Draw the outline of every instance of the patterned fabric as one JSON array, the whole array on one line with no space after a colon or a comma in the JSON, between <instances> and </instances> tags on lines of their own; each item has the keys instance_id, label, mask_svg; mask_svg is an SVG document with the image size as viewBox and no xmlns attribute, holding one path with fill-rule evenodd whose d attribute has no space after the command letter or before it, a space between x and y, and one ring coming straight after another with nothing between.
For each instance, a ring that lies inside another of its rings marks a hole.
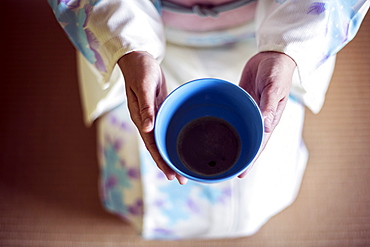
<instances>
[{"instance_id":1,"label":"patterned fabric","mask_svg":"<svg viewBox=\"0 0 370 247\"><path fill-rule=\"evenodd\" d=\"M151 239L219 238L247 236L253 234L271 217L292 203L298 191L307 159L307 152L301 138L305 108L297 101L290 99L279 125L259 161L244 179L235 178L216 184L204 184L190 181L183 187L175 181L168 181L152 160L129 117L127 106L123 104L105 114L97 120L100 159L102 199L108 210L130 221L144 238ZM211 76L230 63L234 64L233 68L221 71L222 77L230 81L236 81L237 73L244 66L244 57L253 56L256 48L252 39L232 47L224 47L215 51L204 49L177 46L169 44L167 48L167 55L162 65L170 89L179 86L180 82L202 75ZM139 212L142 204L142 215L132 213ZM138 169L140 170L138 180L136 176ZM216 62L221 58L225 59L221 62ZM209 55L215 59L209 60ZM182 64L182 70L177 69ZM117 171L124 174L115 174ZM239 56L233 56L236 52Z\"/></svg>"},{"instance_id":2,"label":"patterned fabric","mask_svg":"<svg viewBox=\"0 0 370 247\"><path fill-rule=\"evenodd\" d=\"M161 18L153 4L148 0L130 0L126 1L122 0L48 0L57 20L65 31L71 41L74 45L97 70L101 74L99 80L103 90L110 85L105 85L109 80L112 72L119 58L129 52L136 50L143 50L147 51L160 61L164 57L165 42ZM132 22L128 20L136 20L140 22ZM141 23L139 28L136 24ZM139 20L145 20L143 23Z\"/></svg>"},{"instance_id":3,"label":"patterned fabric","mask_svg":"<svg viewBox=\"0 0 370 247\"><path fill-rule=\"evenodd\" d=\"M136 128L130 120L127 109L121 110L116 109L107 114L98 121L98 158L100 166L100 195L102 203L107 210L118 215L118 216L131 222L139 232L142 228L143 206L143 198L140 165L140 159L138 151L138 134Z\"/></svg>"},{"instance_id":4,"label":"patterned fabric","mask_svg":"<svg viewBox=\"0 0 370 247\"><path fill-rule=\"evenodd\" d=\"M144 50L153 55L158 61L162 61L165 53L165 31L161 20L159 0L127 0L48 0L59 23L75 46L93 66L94 74L97 79L83 86L84 90L84 109L87 123L94 121L97 117L123 102L121 97L106 93L116 87L115 80L111 78L118 59L125 54L134 50ZM340 0L336 1L322 0L299 1L293 0L259 0L256 11L256 32L258 51L277 51L286 53L296 61L300 78L300 84L297 90L299 97L313 112L317 113L322 108L328 84L312 80L312 75L317 68L324 65L326 61L335 59L335 54L353 38L358 30L363 19L369 8L370 1L360 0ZM241 27L236 27L222 33L199 33L199 38L193 33L179 33L175 30L168 32L168 37L176 43L186 43L206 45L206 43L221 45L251 37L250 27L246 24L247 32Z\"/></svg>"},{"instance_id":5,"label":"patterned fabric","mask_svg":"<svg viewBox=\"0 0 370 247\"><path fill-rule=\"evenodd\" d=\"M263 43L263 47L268 46L279 38L284 37L284 32L294 28L299 24L298 29L312 35L318 36L325 45L322 45L320 50L323 50L322 59L316 62L316 68L329 57L334 55L354 37L357 32L364 17L369 7L369 1L363 0L351 0L329 1L325 0L317 1L306 1L304 2L292 0L275 0L276 5L267 0L260 0L261 4L267 9L261 22L262 26L262 30L266 27L276 29L270 34L266 31L262 31L260 35ZM101 43L100 37L89 28L90 17L97 5L105 6L113 3L102 0L47 0L55 13L56 18L78 50L83 54L90 63L94 64L100 72L107 73L107 67L102 58L102 51L98 51ZM303 38L309 41L314 37L304 36L302 37L301 32L295 32L294 35L288 35L296 38L298 40L287 40L284 44L284 50L289 50L289 44L300 40L299 45L304 42ZM274 25L268 25L271 21L281 20L278 28ZM158 10L160 8L160 2L157 0L152 2ZM267 35L274 41L266 40ZM299 19L299 22L292 24L293 21ZM116 11L125 11L123 8ZM276 43L271 46L281 45ZM110 32L109 28L104 32ZM311 31L317 31L313 35ZM322 39L322 35L328 39ZM140 27L137 31L141 32Z\"/></svg>"},{"instance_id":6,"label":"patterned fabric","mask_svg":"<svg viewBox=\"0 0 370 247\"><path fill-rule=\"evenodd\" d=\"M88 24L91 11L95 5L99 4L100 0L92 0L83 5L80 1L65 0L55 1L50 0L49 2L55 14L57 21L61 24L63 28L75 47L81 52L90 63L95 65L98 70L102 72L107 72L106 66L103 61L98 51L100 44L99 40L97 38L87 25Z\"/></svg>"},{"instance_id":7,"label":"patterned fabric","mask_svg":"<svg viewBox=\"0 0 370 247\"><path fill-rule=\"evenodd\" d=\"M300 138L304 113L304 108L298 103L291 99L288 106L280 133L285 135L287 127L293 131L284 143L277 142L284 150L279 157L275 154L283 151L274 147L275 151L264 155L263 164L257 164L244 179L235 178L221 183L211 184L206 184L190 181L185 185L180 185L175 181L168 181L163 174L156 166L143 144L140 140L133 124L129 118L127 106L121 105L98 119L98 150L101 173L100 184L102 202L107 210L130 222L143 237L149 239L217 238L249 236L253 234L272 216L290 204L294 199L298 191L307 159L307 154Z\"/></svg>"},{"instance_id":8,"label":"patterned fabric","mask_svg":"<svg viewBox=\"0 0 370 247\"><path fill-rule=\"evenodd\" d=\"M354 37L369 6L369 1L357 0L343 0L333 1L259 0L256 16L256 40L252 38L227 45L221 45L215 49L203 49L198 47L180 46L169 44L165 47L164 30L158 11L150 0L49 0L57 20L79 52L78 57L80 80L87 119L91 122L97 118L99 164L101 169L100 188L102 203L108 210L131 222L144 238L154 239L216 238L247 236L253 234L273 216L291 204L297 195L307 160L307 151L301 138L304 118L304 107L301 102L316 110L320 108L333 70L335 54ZM290 98L279 124L258 161L244 179L232 179L218 184L202 184L191 181L183 187L175 181L167 181L152 160L131 121L125 101L124 79L116 63L122 55L135 50L147 51L160 61L170 90L189 80L204 77L216 77L237 83L241 71L247 60L258 51L269 50L287 52L297 63L300 71L294 75L292 92L297 98Z\"/></svg>"},{"instance_id":9,"label":"patterned fabric","mask_svg":"<svg viewBox=\"0 0 370 247\"><path fill-rule=\"evenodd\" d=\"M362 0L335 0L337 1L323 0L298 1L294 0L276 0L273 2L270 0L259 0L259 6L256 15L256 23L257 29L256 34L259 51L269 51L271 50L283 52L293 58L297 64L302 90L310 95L303 97L304 102L312 111L316 113L321 109L323 101L324 94L317 96L317 92L326 92L327 85L314 81L310 78L314 71L331 59L350 41L354 38L366 13L369 9L370 1ZM315 103L318 99L320 104Z\"/></svg>"}]
</instances>

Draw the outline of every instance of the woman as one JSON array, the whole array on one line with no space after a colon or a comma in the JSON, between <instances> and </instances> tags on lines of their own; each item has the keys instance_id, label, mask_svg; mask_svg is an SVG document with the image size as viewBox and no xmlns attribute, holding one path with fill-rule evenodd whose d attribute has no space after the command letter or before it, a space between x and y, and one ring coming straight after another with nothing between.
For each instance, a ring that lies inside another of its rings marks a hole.
<instances>
[{"instance_id":1,"label":"woman","mask_svg":"<svg viewBox=\"0 0 370 247\"><path fill-rule=\"evenodd\" d=\"M307 161L308 153L301 138L305 106L316 113L321 109L334 67L335 54L354 37L369 7L369 1L358 0L324 1L267 0L251 1L210 0L206 1L184 0L161 1L137 0L48 0L57 19L78 51L79 76L86 122L88 125L96 121L98 134L98 154L101 171L100 187L102 200L107 209L130 221L144 237L149 239L214 238L247 236L253 234L271 217L292 203L297 195ZM249 92L259 105L264 120L265 134L263 149L252 169L236 178L220 183L207 185L187 180L170 169L159 154L154 141L153 132L156 111L166 95L182 83L202 77L216 77L236 83ZM176 178L179 183L168 181Z\"/></svg>"}]
</instances>

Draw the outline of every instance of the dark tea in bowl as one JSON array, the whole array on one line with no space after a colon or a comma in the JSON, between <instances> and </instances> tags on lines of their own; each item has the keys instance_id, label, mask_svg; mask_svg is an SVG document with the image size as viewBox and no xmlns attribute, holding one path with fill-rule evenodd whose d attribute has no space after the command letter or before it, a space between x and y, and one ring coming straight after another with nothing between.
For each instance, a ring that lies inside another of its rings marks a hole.
<instances>
[{"instance_id":1,"label":"dark tea in bowl","mask_svg":"<svg viewBox=\"0 0 370 247\"><path fill-rule=\"evenodd\" d=\"M155 139L159 152L168 165L176 172L189 179L201 182L219 182L237 176L247 169L256 156L261 146L263 135L263 124L261 114L257 105L250 95L239 86L223 80L211 78L205 78L186 83L174 90L163 102L157 114L154 131Z\"/></svg>"},{"instance_id":2,"label":"dark tea in bowl","mask_svg":"<svg viewBox=\"0 0 370 247\"><path fill-rule=\"evenodd\" d=\"M239 135L233 126L223 119L211 116L205 116L193 120L186 125L180 132L177 143L177 151L180 159L187 168L198 174L208 176L222 174L233 167L240 155L240 147L241 143Z\"/></svg>"}]
</instances>

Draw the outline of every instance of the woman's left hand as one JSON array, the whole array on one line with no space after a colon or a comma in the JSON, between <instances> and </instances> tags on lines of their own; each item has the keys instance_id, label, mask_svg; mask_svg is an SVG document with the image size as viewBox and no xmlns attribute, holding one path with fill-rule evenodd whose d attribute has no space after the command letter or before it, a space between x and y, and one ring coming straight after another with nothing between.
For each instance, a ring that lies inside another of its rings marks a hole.
<instances>
[{"instance_id":1,"label":"woman's left hand","mask_svg":"<svg viewBox=\"0 0 370 247\"><path fill-rule=\"evenodd\" d=\"M247 63L243 70L239 86L243 88L254 98L260 109L264 123L264 136L262 146L258 155L263 151L273 131L279 122L288 100L293 74L296 67L294 60L285 54L277 52L261 52L252 57ZM244 172L237 177L241 178L244 177L247 172Z\"/></svg>"}]
</instances>

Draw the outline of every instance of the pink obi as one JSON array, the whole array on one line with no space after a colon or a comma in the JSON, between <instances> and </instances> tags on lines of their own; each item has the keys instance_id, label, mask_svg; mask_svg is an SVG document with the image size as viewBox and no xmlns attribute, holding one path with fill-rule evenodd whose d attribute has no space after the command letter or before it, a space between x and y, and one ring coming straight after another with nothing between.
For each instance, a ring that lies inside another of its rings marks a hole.
<instances>
[{"instance_id":1,"label":"pink obi","mask_svg":"<svg viewBox=\"0 0 370 247\"><path fill-rule=\"evenodd\" d=\"M256 7L256 2L252 2L238 8L232 9L228 11L222 12L215 17L210 16L202 17L198 15L171 11L168 11L165 9L162 10L162 16L164 24L168 27L174 28L187 31L195 31L199 32L208 31L212 31L226 29L242 25L247 23L253 20L254 18ZM167 2L169 2L181 5L181 6L192 7L196 5L211 6L217 6L234 1L226 0L205 0L201 1L193 0L171 0Z\"/></svg>"},{"instance_id":2,"label":"pink obi","mask_svg":"<svg viewBox=\"0 0 370 247\"><path fill-rule=\"evenodd\" d=\"M166 36L168 41L179 45L200 46L216 46L235 42L249 37L254 36L254 27L253 23L256 7L256 3L255 1L239 7L218 13L217 16L213 16L209 15L205 16L201 16L194 13L187 13L180 11L167 10L166 8L162 8L162 17L165 27ZM195 7L202 6L219 6L235 1L225 0L171 0L166 2L177 4L190 10Z\"/></svg>"}]
</instances>

